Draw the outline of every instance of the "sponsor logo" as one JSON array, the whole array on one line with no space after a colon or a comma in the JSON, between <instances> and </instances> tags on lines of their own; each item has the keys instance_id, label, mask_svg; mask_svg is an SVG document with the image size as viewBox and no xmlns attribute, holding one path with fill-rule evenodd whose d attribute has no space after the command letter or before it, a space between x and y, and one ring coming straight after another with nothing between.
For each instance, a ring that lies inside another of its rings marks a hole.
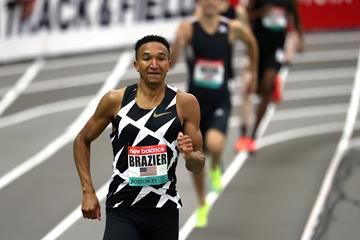
<instances>
[{"instance_id":1,"label":"sponsor logo","mask_svg":"<svg viewBox=\"0 0 360 240\"><path fill-rule=\"evenodd\" d=\"M160 117L171 113L172 112L166 112L158 113L154 112L153 115L154 118Z\"/></svg>"}]
</instances>

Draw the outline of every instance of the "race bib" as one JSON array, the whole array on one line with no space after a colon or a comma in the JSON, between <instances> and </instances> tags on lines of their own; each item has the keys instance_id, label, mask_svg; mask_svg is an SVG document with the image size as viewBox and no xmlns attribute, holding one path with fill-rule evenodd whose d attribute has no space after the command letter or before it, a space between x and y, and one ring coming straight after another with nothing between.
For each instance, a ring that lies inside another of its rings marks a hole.
<instances>
[{"instance_id":1,"label":"race bib","mask_svg":"<svg viewBox=\"0 0 360 240\"><path fill-rule=\"evenodd\" d=\"M195 64L194 73L194 77L193 75L195 85L199 87L214 89L218 89L222 86L224 79L224 65L223 61L219 60L210 60L198 59Z\"/></svg>"},{"instance_id":2,"label":"race bib","mask_svg":"<svg viewBox=\"0 0 360 240\"><path fill-rule=\"evenodd\" d=\"M271 7L269 11L262 19L262 23L264 27L270 30L277 31L284 30L287 26L287 19L285 9L277 7Z\"/></svg>"},{"instance_id":3,"label":"race bib","mask_svg":"<svg viewBox=\"0 0 360 240\"><path fill-rule=\"evenodd\" d=\"M164 183L168 181L167 168L167 149L166 145L154 145L150 146L128 146L128 158L129 180L129 186L141 186L158 185Z\"/></svg>"}]
</instances>

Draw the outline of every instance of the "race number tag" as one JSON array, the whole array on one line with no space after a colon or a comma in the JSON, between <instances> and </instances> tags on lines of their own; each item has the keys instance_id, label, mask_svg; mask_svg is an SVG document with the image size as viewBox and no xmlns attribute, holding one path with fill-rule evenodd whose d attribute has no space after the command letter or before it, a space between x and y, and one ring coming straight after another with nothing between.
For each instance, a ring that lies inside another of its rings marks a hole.
<instances>
[{"instance_id":1,"label":"race number tag","mask_svg":"<svg viewBox=\"0 0 360 240\"><path fill-rule=\"evenodd\" d=\"M219 60L210 60L198 59L195 64L194 73L194 77L193 75L195 85L199 87L201 87L213 89L217 89L221 87L223 83L224 79L224 65L223 61Z\"/></svg>"},{"instance_id":2,"label":"race number tag","mask_svg":"<svg viewBox=\"0 0 360 240\"><path fill-rule=\"evenodd\" d=\"M167 168L167 150L166 145L154 145L150 146L128 146L128 157L129 179L129 186L141 186L158 185L164 183L168 181Z\"/></svg>"},{"instance_id":3,"label":"race number tag","mask_svg":"<svg viewBox=\"0 0 360 240\"><path fill-rule=\"evenodd\" d=\"M285 29L287 26L287 19L285 9L278 7L271 7L269 11L262 19L262 23L264 27L270 30L277 31L279 31Z\"/></svg>"}]
</instances>

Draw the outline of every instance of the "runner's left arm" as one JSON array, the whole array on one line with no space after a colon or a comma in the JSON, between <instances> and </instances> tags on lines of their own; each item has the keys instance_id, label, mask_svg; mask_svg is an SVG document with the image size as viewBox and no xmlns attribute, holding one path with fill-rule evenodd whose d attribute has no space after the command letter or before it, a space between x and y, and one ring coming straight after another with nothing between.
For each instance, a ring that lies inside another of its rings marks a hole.
<instances>
[{"instance_id":1,"label":"runner's left arm","mask_svg":"<svg viewBox=\"0 0 360 240\"><path fill-rule=\"evenodd\" d=\"M200 122L200 107L198 102L196 98L192 95L184 92L180 92L178 97L179 109L178 113L181 119L183 119L183 132L180 132L177 139L178 147L185 160L185 165L188 170L192 172L197 173L201 172L204 166L205 162L205 157L202 151L203 140L202 139L202 135L199 128Z\"/></svg>"},{"instance_id":2,"label":"runner's left arm","mask_svg":"<svg viewBox=\"0 0 360 240\"><path fill-rule=\"evenodd\" d=\"M249 68L251 75L252 79L250 82L249 86L247 86L246 92L251 93L256 91L257 78L258 68L258 57L259 59L258 52L258 48L256 40L250 28L239 21L237 20L233 20L230 24L232 34L231 38L234 38L234 40L241 40L246 44L249 58Z\"/></svg>"}]
</instances>

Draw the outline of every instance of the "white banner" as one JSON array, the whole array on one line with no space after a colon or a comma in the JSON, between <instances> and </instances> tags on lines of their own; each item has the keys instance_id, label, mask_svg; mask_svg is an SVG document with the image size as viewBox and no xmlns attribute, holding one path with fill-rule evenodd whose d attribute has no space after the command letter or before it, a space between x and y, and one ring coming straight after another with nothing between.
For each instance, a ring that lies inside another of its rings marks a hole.
<instances>
[{"instance_id":1,"label":"white banner","mask_svg":"<svg viewBox=\"0 0 360 240\"><path fill-rule=\"evenodd\" d=\"M184 17L192 14L195 0L0 0L0 63L33 58L68 54L116 48L134 44L141 37L148 34L158 34L172 40L180 20Z\"/></svg>"}]
</instances>

